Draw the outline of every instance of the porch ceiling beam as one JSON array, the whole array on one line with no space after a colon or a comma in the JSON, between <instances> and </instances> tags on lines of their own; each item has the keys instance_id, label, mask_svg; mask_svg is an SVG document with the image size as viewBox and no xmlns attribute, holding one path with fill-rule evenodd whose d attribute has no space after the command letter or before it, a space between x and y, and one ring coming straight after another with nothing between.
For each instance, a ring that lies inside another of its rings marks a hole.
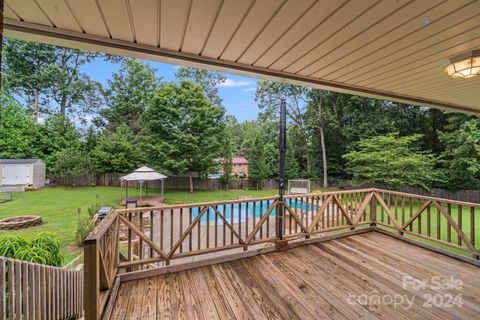
<instances>
[{"instance_id":1,"label":"porch ceiling beam","mask_svg":"<svg viewBox=\"0 0 480 320\"><path fill-rule=\"evenodd\" d=\"M16 20L4 18L4 35L19 39L40 42L69 47L137 58L147 59L162 62L179 64L194 67L201 67L223 72L228 72L271 80L281 81L344 93L353 94L369 97L423 106L428 106L446 110L480 115L480 109L476 110L470 107L433 100L415 96L406 95L326 80L303 76L297 74L217 59L135 43L77 32Z\"/></svg>"}]
</instances>

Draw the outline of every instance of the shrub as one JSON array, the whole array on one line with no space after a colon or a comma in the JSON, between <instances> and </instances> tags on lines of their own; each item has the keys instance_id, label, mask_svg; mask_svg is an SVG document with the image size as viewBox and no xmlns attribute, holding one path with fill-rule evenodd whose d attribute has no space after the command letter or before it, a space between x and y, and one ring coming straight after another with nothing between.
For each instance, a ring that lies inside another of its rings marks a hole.
<instances>
[{"instance_id":1,"label":"shrub","mask_svg":"<svg viewBox=\"0 0 480 320\"><path fill-rule=\"evenodd\" d=\"M11 258L49 265L52 266L61 267L63 260L63 256L60 251L60 242L54 234L45 232L41 233L30 241L25 240L21 237L15 236L7 236L0 239L0 255Z\"/></svg>"},{"instance_id":2,"label":"shrub","mask_svg":"<svg viewBox=\"0 0 480 320\"><path fill-rule=\"evenodd\" d=\"M0 256L3 256L13 258L16 251L19 249L28 245L27 241L21 237L17 236L6 236L1 238L0 239Z\"/></svg>"},{"instance_id":3,"label":"shrub","mask_svg":"<svg viewBox=\"0 0 480 320\"><path fill-rule=\"evenodd\" d=\"M24 239L18 236L7 236L0 239L0 255L7 257L43 264L54 266L61 266L63 261L63 256L60 251L60 242L54 234L45 232L39 234L30 241Z\"/></svg>"}]
</instances>

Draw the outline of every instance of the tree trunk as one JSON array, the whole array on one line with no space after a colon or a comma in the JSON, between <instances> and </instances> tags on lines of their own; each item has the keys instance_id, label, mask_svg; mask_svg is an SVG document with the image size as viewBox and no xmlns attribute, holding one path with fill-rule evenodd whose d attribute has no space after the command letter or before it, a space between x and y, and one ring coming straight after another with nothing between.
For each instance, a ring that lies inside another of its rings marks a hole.
<instances>
[{"instance_id":1,"label":"tree trunk","mask_svg":"<svg viewBox=\"0 0 480 320\"><path fill-rule=\"evenodd\" d=\"M193 193L194 189L193 191L193 177L192 172L189 172L189 187L190 193Z\"/></svg>"},{"instance_id":2,"label":"tree trunk","mask_svg":"<svg viewBox=\"0 0 480 320\"><path fill-rule=\"evenodd\" d=\"M322 152L323 173L323 188L327 188L328 186L328 175L327 158L325 142L323 129L324 128L320 127L320 136Z\"/></svg>"},{"instance_id":3,"label":"tree trunk","mask_svg":"<svg viewBox=\"0 0 480 320\"><path fill-rule=\"evenodd\" d=\"M323 188L327 188L328 186L328 172L327 155L325 141L323 128L323 124L321 123L320 128L320 139L322 151L323 176ZM322 98L321 95L317 101L318 103L318 111L319 121L321 122L322 114ZM334 105L336 104L334 101Z\"/></svg>"},{"instance_id":4,"label":"tree trunk","mask_svg":"<svg viewBox=\"0 0 480 320\"><path fill-rule=\"evenodd\" d=\"M38 90L35 92L34 101L34 110L35 124L39 124L39 94L40 94Z\"/></svg>"}]
</instances>

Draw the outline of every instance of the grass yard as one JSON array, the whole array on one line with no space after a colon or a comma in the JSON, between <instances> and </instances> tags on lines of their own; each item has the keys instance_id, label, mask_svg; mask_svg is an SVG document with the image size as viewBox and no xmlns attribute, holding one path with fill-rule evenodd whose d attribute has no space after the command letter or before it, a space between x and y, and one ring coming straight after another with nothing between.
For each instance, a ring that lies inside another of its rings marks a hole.
<instances>
[{"instance_id":1,"label":"grass yard","mask_svg":"<svg viewBox=\"0 0 480 320\"><path fill-rule=\"evenodd\" d=\"M11 234L31 238L41 232L51 232L56 233L62 244L66 264L77 256L81 251L74 243L76 229L79 217L77 211L81 208L81 216L88 216L88 208L96 203L102 206L109 206L118 209L121 197L120 188L114 187L81 187L77 188L57 187L48 187L35 191L13 194L14 201L0 204L0 219L20 215L37 215L42 217L43 222L41 226L13 231L0 231L0 236ZM169 204L176 204L196 202L217 201L234 199L240 196L255 196L260 197L276 195L278 190L241 190L197 191L191 194L187 191L179 190L165 190L165 202ZM129 188L129 196L138 196L139 189ZM149 195L158 194L159 190L149 190Z\"/></svg>"}]
</instances>

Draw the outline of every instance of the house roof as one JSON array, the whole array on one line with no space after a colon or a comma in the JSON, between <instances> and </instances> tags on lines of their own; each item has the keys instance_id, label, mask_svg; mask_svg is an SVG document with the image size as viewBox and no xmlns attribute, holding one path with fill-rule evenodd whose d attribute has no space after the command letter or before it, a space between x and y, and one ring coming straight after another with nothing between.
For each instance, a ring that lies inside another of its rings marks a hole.
<instances>
[{"instance_id":1,"label":"house roof","mask_svg":"<svg viewBox=\"0 0 480 320\"><path fill-rule=\"evenodd\" d=\"M33 164L37 162L44 162L40 159L0 159L0 164Z\"/></svg>"},{"instance_id":2,"label":"house roof","mask_svg":"<svg viewBox=\"0 0 480 320\"><path fill-rule=\"evenodd\" d=\"M480 48L479 27L480 1L454 1L364 0L360 1L328 0L202 1L181 0L169 1L144 0L140 1L109 0L95 1L66 1L5 0L4 17L4 34L9 37L113 54L211 69L305 85L317 88L458 111L480 114L480 77L472 79L450 79L443 70L447 59Z\"/></svg>"},{"instance_id":3,"label":"house roof","mask_svg":"<svg viewBox=\"0 0 480 320\"><path fill-rule=\"evenodd\" d=\"M232 164L248 164L248 160L245 158L240 156L238 157L233 157L232 160ZM215 161L217 163L222 163L224 162L224 158L216 158Z\"/></svg>"},{"instance_id":4,"label":"house roof","mask_svg":"<svg viewBox=\"0 0 480 320\"><path fill-rule=\"evenodd\" d=\"M235 157L233 158L232 159L232 164L248 164L248 160L246 158L242 157Z\"/></svg>"}]
</instances>

